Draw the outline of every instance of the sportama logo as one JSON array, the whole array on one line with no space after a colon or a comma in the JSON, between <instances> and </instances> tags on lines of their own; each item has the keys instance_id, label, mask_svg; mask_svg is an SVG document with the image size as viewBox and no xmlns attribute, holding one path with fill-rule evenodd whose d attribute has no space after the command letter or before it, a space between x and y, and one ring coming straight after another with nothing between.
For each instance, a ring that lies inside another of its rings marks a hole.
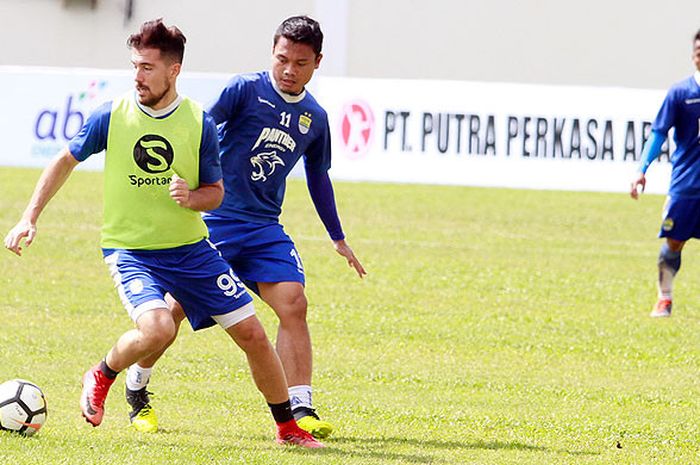
<instances>
[{"instance_id":1,"label":"sportama logo","mask_svg":"<svg viewBox=\"0 0 700 465\"><path fill-rule=\"evenodd\" d=\"M360 157L366 154L370 148L373 141L374 132L375 128L374 123L374 116L371 108L365 101L356 100L346 104L343 108L341 117L340 130L340 140L346 153L354 157Z\"/></svg>"}]
</instances>

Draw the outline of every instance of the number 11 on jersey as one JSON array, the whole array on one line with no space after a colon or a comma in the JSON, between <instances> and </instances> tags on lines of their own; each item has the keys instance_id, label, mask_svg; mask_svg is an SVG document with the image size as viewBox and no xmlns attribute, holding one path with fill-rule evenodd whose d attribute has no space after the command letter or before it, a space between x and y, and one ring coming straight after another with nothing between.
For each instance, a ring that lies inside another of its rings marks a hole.
<instances>
[{"instance_id":1,"label":"number 11 on jersey","mask_svg":"<svg viewBox=\"0 0 700 465\"><path fill-rule=\"evenodd\" d=\"M288 128L289 128L291 118L291 114L286 112L281 112L281 120L279 124Z\"/></svg>"}]
</instances>

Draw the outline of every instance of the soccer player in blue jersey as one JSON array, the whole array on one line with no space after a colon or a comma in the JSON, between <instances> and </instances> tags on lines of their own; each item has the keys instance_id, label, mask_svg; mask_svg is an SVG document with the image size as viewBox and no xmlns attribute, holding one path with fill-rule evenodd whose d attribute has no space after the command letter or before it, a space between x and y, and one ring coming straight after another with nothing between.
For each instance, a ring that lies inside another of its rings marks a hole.
<instances>
[{"instance_id":1,"label":"soccer player in blue jersey","mask_svg":"<svg viewBox=\"0 0 700 465\"><path fill-rule=\"evenodd\" d=\"M5 238L5 246L20 256L22 251L22 239L28 247L34 239L39 215L79 162L105 149L104 218L101 242L105 262L109 267L120 297L136 327L120 337L103 360L85 373L80 403L83 416L93 427L102 424L106 396L118 373L145 356L162 350L176 334L177 326L165 300L166 292L179 300L194 330L201 329L218 323L245 352L256 384L268 403L277 426L277 442L312 448L324 447L307 432L300 429L293 418L283 367L254 311L251 298L228 264L207 239L208 232L199 212L219 207L224 193L215 124L199 105L177 93L176 86L184 52L185 37L178 28L165 26L160 19L144 23L139 31L128 38L134 69L135 91L105 104L94 112L80 132L46 168L21 219ZM131 419L139 424L138 414L146 414L150 411L148 393L142 391L139 408Z\"/></svg>"},{"instance_id":2,"label":"soccer player in blue jersey","mask_svg":"<svg viewBox=\"0 0 700 465\"><path fill-rule=\"evenodd\" d=\"M336 208L332 186L328 173L331 162L331 143L327 114L305 87L320 64L323 34L317 21L305 16L294 16L283 21L274 34L271 71L234 76L208 110L218 125L225 192L222 206L204 215L212 240L238 276L274 310L280 320L276 347L285 369L293 411L299 425L319 439L328 436L334 428L331 424L318 418L312 403L312 347L306 319L307 301L304 291L305 275L300 255L279 221L287 176L299 158L303 157L310 196L336 250L361 277L367 273L346 242ZM159 353L131 367L127 376L142 380L143 390ZM176 307L173 314L183 317Z\"/></svg>"},{"instance_id":3,"label":"soccer player in blue jersey","mask_svg":"<svg viewBox=\"0 0 700 465\"><path fill-rule=\"evenodd\" d=\"M677 83L670 88L653 124L651 133L643 148L639 172L632 182L630 194L636 200L646 184L645 174L651 162L659 156L662 145L665 141L670 128L675 128L674 141L677 147L671 158L672 170L670 186L667 201L664 207L663 220L659 236L666 239L661 248L658 260L659 275L658 280L658 300L651 313L651 317L670 317L672 309L672 291L673 281L681 265L681 252L686 242L691 238L700 238L700 42L700 30L694 36L692 57L696 70L693 75Z\"/></svg>"}]
</instances>

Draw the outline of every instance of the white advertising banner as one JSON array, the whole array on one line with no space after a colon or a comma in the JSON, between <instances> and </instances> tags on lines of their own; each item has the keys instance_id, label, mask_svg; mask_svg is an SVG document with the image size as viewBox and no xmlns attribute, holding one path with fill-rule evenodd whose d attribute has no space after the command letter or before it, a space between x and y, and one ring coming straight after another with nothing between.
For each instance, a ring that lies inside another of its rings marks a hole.
<instances>
[{"instance_id":1,"label":"white advertising banner","mask_svg":"<svg viewBox=\"0 0 700 465\"><path fill-rule=\"evenodd\" d=\"M346 180L445 184L523 188L601 191L626 191L639 159L642 146L665 92L657 90L555 86L443 81L379 80L315 76L311 90L328 113L333 139L332 178ZM74 136L93 109L133 87L132 72L78 69L0 67L0 132L4 146L0 154L0 165L42 167ZM229 75L184 73L178 81L180 92L204 103L212 101L228 79ZM648 170L648 192L666 192L670 171L667 147L664 156ZM90 169L102 169L103 157L96 154L80 166Z\"/></svg>"},{"instance_id":2,"label":"white advertising banner","mask_svg":"<svg viewBox=\"0 0 700 465\"><path fill-rule=\"evenodd\" d=\"M129 71L112 71L88 69L28 68L0 66L0 134L3 145L0 155L0 165L9 166L42 167L77 134L91 112L101 104L116 97L133 88L133 74ZM228 79L226 75L206 74L184 74L178 81L179 92L206 103L214 98ZM96 154L78 166L84 169L102 169L104 158L102 154Z\"/></svg>"},{"instance_id":3,"label":"white advertising banner","mask_svg":"<svg viewBox=\"0 0 700 465\"><path fill-rule=\"evenodd\" d=\"M328 112L334 137L333 178L340 179L546 189L601 191L627 191L638 164L643 143L648 136L651 124L665 96L665 91L630 89L439 81L384 80L325 78L317 82L316 95ZM647 191L665 193L670 175L667 145L659 163L655 162L648 172Z\"/></svg>"}]
</instances>

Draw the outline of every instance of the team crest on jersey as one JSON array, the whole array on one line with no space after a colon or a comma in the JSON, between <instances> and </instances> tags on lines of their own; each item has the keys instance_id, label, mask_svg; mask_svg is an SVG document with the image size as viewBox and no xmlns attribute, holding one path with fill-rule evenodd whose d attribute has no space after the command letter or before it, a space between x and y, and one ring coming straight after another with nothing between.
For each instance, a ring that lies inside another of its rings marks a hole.
<instances>
[{"instance_id":1,"label":"team crest on jersey","mask_svg":"<svg viewBox=\"0 0 700 465\"><path fill-rule=\"evenodd\" d=\"M674 226L674 220L671 218L665 218L662 224L662 229L667 232L672 230Z\"/></svg>"},{"instance_id":2,"label":"team crest on jersey","mask_svg":"<svg viewBox=\"0 0 700 465\"><path fill-rule=\"evenodd\" d=\"M250 161L253 166L253 171L250 178L254 181L266 181L268 177L274 173L277 165L285 166L284 161L277 155L275 151L269 152L262 152L250 158Z\"/></svg>"},{"instance_id":3,"label":"team crest on jersey","mask_svg":"<svg viewBox=\"0 0 700 465\"><path fill-rule=\"evenodd\" d=\"M307 134L310 128L312 121L310 113L306 112L305 113L299 116L298 127L299 131L303 134Z\"/></svg>"}]
</instances>

